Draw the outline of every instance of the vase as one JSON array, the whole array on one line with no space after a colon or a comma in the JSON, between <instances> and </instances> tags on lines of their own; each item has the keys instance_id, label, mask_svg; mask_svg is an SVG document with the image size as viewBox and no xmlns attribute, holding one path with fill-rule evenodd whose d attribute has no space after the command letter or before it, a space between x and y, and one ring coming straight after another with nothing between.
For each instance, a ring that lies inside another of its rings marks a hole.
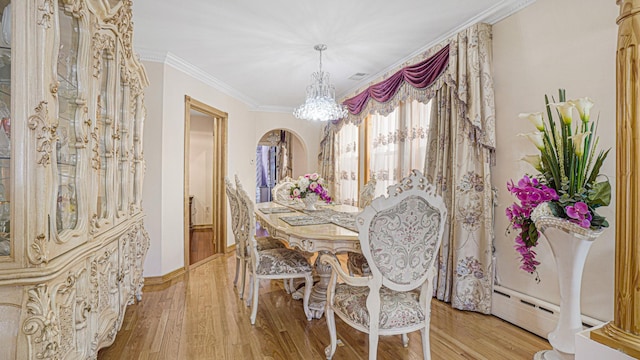
<instances>
[{"instance_id":1,"label":"vase","mask_svg":"<svg viewBox=\"0 0 640 360\"><path fill-rule=\"evenodd\" d=\"M301 198L305 206L305 210L313 210L311 211L317 210L315 206L318 200L318 195L314 193L308 193L305 197Z\"/></svg>"},{"instance_id":2,"label":"vase","mask_svg":"<svg viewBox=\"0 0 640 360\"><path fill-rule=\"evenodd\" d=\"M554 350L541 351L535 354L534 360L567 360L575 358L575 335L583 329L580 306L581 282L585 261L590 247L602 232L602 230L595 231L581 227L577 224L565 219L555 217L546 202L535 209L531 217L537 227L547 240L551 248L557 268L560 294L560 310L557 326L547 337Z\"/></svg>"}]
</instances>

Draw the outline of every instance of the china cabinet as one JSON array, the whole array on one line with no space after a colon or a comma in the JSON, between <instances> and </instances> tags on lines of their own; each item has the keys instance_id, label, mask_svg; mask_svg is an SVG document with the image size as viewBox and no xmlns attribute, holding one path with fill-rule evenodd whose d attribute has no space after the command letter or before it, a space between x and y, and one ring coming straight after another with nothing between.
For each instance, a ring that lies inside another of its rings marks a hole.
<instances>
[{"instance_id":1,"label":"china cabinet","mask_svg":"<svg viewBox=\"0 0 640 360\"><path fill-rule=\"evenodd\" d=\"M0 30L0 359L73 359L96 358L99 349L111 344L122 323L126 306L141 298L143 261L149 245L141 203L144 162L142 150L142 134L145 115L143 90L148 84L144 69L132 49L133 28L131 0L0 0L1 19Z\"/></svg>"}]
</instances>

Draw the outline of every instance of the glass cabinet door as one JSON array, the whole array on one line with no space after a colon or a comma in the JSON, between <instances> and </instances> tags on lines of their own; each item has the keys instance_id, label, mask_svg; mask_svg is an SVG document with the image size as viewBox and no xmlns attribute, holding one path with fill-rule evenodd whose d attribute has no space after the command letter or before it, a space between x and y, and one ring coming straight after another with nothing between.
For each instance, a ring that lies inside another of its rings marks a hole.
<instances>
[{"instance_id":1,"label":"glass cabinet door","mask_svg":"<svg viewBox=\"0 0 640 360\"><path fill-rule=\"evenodd\" d=\"M56 131L57 139L56 146L57 178L58 182L56 214L57 232L75 228L78 220L76 185L77 161L76 133L75 128L79 109L76 101L79 95L78 90L78 76L77 72L79 41L79 22L75 17L68 15L61 9L59 19L60 40L57 64L57 78L59 83L58 94L58 126Z\"/></svg>"},{"instance_id":2,"label":"glass cabinet door","mask_svg":"<svg viewBox=\"0 0 640 360\"><path fill-rule=\"evenodd\" d=\"M132 147L134 163L134 170L133 189L132 193L133 197L133 202L137 208L141 208L142 194L141 189L143 180L144 168L144 164L142 161L142 143L143 129L146 112L143 105L142 95L137 95L134 99L134 108L132 121L134 122L132 127L133 131Z\"/></svg>"},{"instance_id":3,"label":"glass cabinet door","mask_svg":"<svg viewBox=\"0 0 640 360\"><path fill-rule=\"evenodd\" d=\"M128 178L129 173L128 160L129 151L128 147L129 141L128 136L129 120L130 116L128 102L128 88L124 83L121 85L120 118L120 123L118 127L119 131L118 136L119 140L118 173L118 189L119 193L117 194L118 206L118 211L123 212L127 211L127 206Z\"/></svg>"},{"instance_id":4,"label":"glass cabinet door","mask_svg":"<svg viewBox=\"0 0 640 360\"><path fill-rule=\"evenodd\" d=\"M11 63L12 59L11 42L11 16L10 3L3 1L1 30L0 39L0 256L8 256L11 252L11 233L10 229L11 211L11 102Z\"/></svg>"},{"instance_id":5,"label":"glass cabinet door","mask_svg":"<svg viewBox=\"0 0 640 360\"><path fill-rule=\"evenodd\" d=\"M108 164L107 145L108 128L111 124L109 117L109 110L111 98L108 93L110 72L110 66L111 56L105 51L103 51L101 66L101 72L98 102L97 126L98 142L99 162L97 196L97 215L99 219L107 218L107 170Z\"/></svg>"}]
</instances>

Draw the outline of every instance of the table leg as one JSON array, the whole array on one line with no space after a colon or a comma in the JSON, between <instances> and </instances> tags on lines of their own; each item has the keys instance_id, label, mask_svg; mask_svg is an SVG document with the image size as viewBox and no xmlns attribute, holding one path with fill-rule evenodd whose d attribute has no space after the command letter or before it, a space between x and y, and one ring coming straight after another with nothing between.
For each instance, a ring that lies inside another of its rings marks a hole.
<instances>
[{"instance_id":1,"label":"table leg","mask_svg":"<svg viewBox=\"0 0 640 360\"><path fill-rule=\"evenodd\" d=\"M310 296L309 307L312 314L312 318L318 319L322 318L325 310L326 298L326 294L331 274L331 266L320 262L319 260L322 254L329 254L334 255L328 251L319 251L319 252L314 264L316 270L316 274L319 279L314 285ZM304 294L304 285L292 294L292 299L301 300Z\"/></svg>"},{"instance_id":2,"label":"table leg","mask_svg":"<svg viewBox=\"0 0 640 360\"><path fill-rule=\"evenodd\" d=\"M309 303L309 307L312 313L313 318L319 319L323 316L325 309L327 288L329 284L331 273L331 265L321 263L319 259L322 255L327 254L334 255L330 252L326 251L320 251L314 264L319 280L314 286L312 290Z\"/></svg>"}]
</instances>

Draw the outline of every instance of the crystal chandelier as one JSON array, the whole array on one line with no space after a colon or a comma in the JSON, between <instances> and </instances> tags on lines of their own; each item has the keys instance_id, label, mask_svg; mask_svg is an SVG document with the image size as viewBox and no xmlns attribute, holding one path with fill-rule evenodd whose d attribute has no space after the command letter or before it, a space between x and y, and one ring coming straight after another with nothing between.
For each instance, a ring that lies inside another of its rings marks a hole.
<instances>
[{"instance_id":1,"label":"crystal chandelier","mask_svg":"<svg viewBox=\"0 0 640 360\"><path fill-rule=\"evenodd\" d=\"M318 121L325 121L341 119L347 116L347 111L345 107L336 103L335 98L335 89L330 83L329 77L330 73L322 71L322 51L327 49L326 44L319 44L313 47L320 53L320 64L319 71L312 74L312 83L307 87L305 103L294 110L293 114L296 118L300 119Z\"/></svg>"}]
</instances>

